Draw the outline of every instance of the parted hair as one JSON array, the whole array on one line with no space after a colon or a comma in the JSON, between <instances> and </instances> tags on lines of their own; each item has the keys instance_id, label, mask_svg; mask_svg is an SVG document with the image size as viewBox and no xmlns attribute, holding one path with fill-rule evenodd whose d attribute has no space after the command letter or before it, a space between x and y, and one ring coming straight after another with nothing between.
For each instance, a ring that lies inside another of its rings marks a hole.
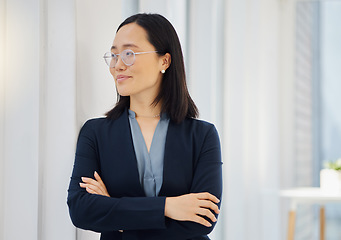
<instances>
[{"instance_id":1,"label":"parted hair","mask_svg":"<svg viewBox=\"0 0 341 240\"><path fill-rule=\"evenodd\" d=\"M162 101L161 113L167 113L171 120L177 123L183 121L186 117L191 118L198 118L198 110L189 93L187 88L185 70L182 50L178 36L172 24L164 17L158 14L153 14L141 13L129 17L123 22L119 26L116 33L124 26L131 23L135 23L142 27L146 31L148 40L152 44L159 55L162 56L168 52L171 56L171 64L163 75L159 94L154 100L152 104L155 105ZM112 109L106 113L107 118L112 119L117 119L130 105L130 96L120 96L117 92L117 102L113 109Z\"/></svg>"}]
</instances>

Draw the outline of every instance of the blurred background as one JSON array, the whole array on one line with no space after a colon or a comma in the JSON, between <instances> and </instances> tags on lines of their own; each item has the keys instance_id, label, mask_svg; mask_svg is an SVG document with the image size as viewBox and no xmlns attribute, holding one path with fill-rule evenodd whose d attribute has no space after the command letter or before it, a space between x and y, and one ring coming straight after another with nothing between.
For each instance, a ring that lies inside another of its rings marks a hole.
<instances>
[{"instance_id":1,"label":"blurred background","mask_svg":"<svg viewBox=\"0 0 341 240\"><path fill-rule=\"evenodd\" d=\"M286 188L319 186L319 173L324 161L341 158L341 27L341 1L335 0L307 1L303 0L57 0L0 0L0 215L0 240L99 240L98 234L77 229L71 224L66 203L67 190L73 164L76 141L79 129L87 119L101 116L114 105L116 98L114 82L102 58L105 52L109 51L118 26L126 17L139 12L160 13L169 19L177 30L183 49L190 92L200 111L200 117L215 124L220 134L223 156L224 192L222 208L218 223L211 235L212 240L286 240L289 202L279 196L279 191ZM318 210L316 205L298 206L295 239L304 240L319 239ZM326 209L326 239L331 240L341 239L341 204L327 204Z\"/></svg>"}]
</instances>

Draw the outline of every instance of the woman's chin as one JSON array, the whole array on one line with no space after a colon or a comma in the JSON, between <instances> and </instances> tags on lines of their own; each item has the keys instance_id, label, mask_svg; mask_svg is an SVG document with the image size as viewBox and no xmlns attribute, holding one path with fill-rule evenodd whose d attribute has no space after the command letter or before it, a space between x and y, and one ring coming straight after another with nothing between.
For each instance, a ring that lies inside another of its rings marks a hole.
<instances>
[{"instance_id":1,"label":"woman's chin","mask_svg":"<svg viewBox=\"0 0 341 240\"><path fill-rule=\"evenodd\" d=\"M123 89L117 88L117 91L120 96L130 96L130 91L126 91Z\"/></svg>"}]
</instances>

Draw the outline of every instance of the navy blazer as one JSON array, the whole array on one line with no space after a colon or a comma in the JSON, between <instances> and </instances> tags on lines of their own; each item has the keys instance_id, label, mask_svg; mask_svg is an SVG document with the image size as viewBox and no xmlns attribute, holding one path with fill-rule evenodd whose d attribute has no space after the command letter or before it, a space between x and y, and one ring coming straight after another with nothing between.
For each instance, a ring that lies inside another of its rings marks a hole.
<instances>
[{"instance_id":1,"label":"navy blazer","mask_svg":"<svg viewBox=\"0 0 341 240\"><path fill-rule=\"evenodd\" d=\"M163 182L159 195L155 197L146 197L139 180L139 175L127 111L125 111L118 119L114 120L103 118L88 120L80 130L77 145L74 165L68 192L68 203L71 220L76 227L101 233L101 240L195 240L208 239L207 234L211 232L215 224L211 228L189 221L177 221L164 216L165 197L177 196L190 193L209 192L220 199L222 195L222 166L220 144L218 135L214 125L203 121L188 118L179 124L170 121L166 138L164 159ZM106 186L110 197L87 193L85 189L80 187L81 177L93 177L94 171L98 172Z\"/></svg>"}]
</instances>

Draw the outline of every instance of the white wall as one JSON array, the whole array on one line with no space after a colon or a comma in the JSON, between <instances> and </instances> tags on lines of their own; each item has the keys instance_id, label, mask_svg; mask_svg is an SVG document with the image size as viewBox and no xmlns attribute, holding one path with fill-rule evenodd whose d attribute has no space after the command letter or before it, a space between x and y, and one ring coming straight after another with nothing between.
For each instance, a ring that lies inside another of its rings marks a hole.
<instances>
[{"instance_id":1,"label":"white wall","mask_svg":"<svg viewBox=\"0 0 341 240\"><path fill-rule=\"evenodd\" d=\"M4 189L3 193L4 201L4 227L3 238L11 240L28 238L29 239L38 239L38 188L39 130L39 97L40 91L39 87L40 73L40 46L41 42L40 25L40 6L39 1L35 0L22 1L18 0L6 1L6 62L5 66L6 70L5 83L5 103L4 120L5 124L4 139Z\"/></svg>"},{"instance_id":2,"label":"white wall","mask_svg":"<svg viewBox=\"0 0 341 240\"><path fill-rule=\"evenodd\" d=\"M226 239L280 239L279 210L279 201L277 193L280 181L279 162L279 85L279 31L280 9L279 2L266 0L254 2L236 0L229 1L225 9L226 16L225 55L225 68L224 129L223 135L225 140L223 147L225 160L225 197L224 225L226 230L224 235Z\"/></svg>"},{"instance_id":3,"label":"white wall","mask_svg":"<svg viewBox=\"0 0 341 240\"><path fill-rule=\"evenodd\" d=\"M1 83L1 103L4 108L1 109L1 126L4 132L1 136L4 140L1 151L4 161L1 161L4 167L1 176L3 180L1 195L2 202L1 207L4 211L1 215L5 220L1 223L1 239L7 240L28 239L74 239L75 231L69 219L66 203L66 192L73 161L76 132L75 125L75 11L74 1L64 0L59 1L19 0L1 1L1 31L6 33L1 35L1 54L5 61L1 61L1 70L5 69L5 81Z\"/></svg>"},{"instance_id":4,"label":"white wall","mask_svg":"<svg viewBox=\"0 0 341 240\"><path fill-rule=\"evenodd\" d=\"M5 109L4 110L5 104L5 58L6 60L5 51L5 30L6 32L5 26L6 26L5 22L6 22L5 0L0 0L0 193L4 192L4 156L5 158L4 149L4 141L5 121L4 117ZM4 238L3 237L4 227L4 211L3 196L4 195L0 194L0 239Z\"/></svg>"},{"instance_id":5,"label":"white wall","mask_svg":"<svg viewBox=\"0 0 341 240\"><path fill-rule=\"evenodd\" d=\"M279 42L280 60L279 76L280 80L280 101L279 105L280 117L280 166L280 186L282 189L295 187L295 181L294 177L295 165L294 161L295 157L294 132L295 127L294 123L295 119L293 110L295 106L294 98L295 82L295 66L293 61L295 54L295 32L296 10L296 0L288 0L286 1L281 1L280 6L280 29L281 29ZM281 200L281 217L280 222L281 239L285 239L287 235L287 220L289 205L288 201Z\"/></svg>"},{"instance_id":6,"label":"white wall","mask_svg":"<svg viewBox=\"0 0 341 240\"><path fill-rule=\"evenodd\" d=\"M76 115L75 111L76 101L75 97L76 93L75 70L76 66L75 55L76 51L75 16L75 2L68 0L47 0L41 8L41 21L43 36L41 41L40 80L40 102L39 161L39 197L38 201L39 205L39 239L47 239L51 240L64 239L74 239L75 231L71 223L68 214L68 210L66 205L67 189L73 164L75 141L78 131L76 128Z\"/></svg>"}]
</instances>

